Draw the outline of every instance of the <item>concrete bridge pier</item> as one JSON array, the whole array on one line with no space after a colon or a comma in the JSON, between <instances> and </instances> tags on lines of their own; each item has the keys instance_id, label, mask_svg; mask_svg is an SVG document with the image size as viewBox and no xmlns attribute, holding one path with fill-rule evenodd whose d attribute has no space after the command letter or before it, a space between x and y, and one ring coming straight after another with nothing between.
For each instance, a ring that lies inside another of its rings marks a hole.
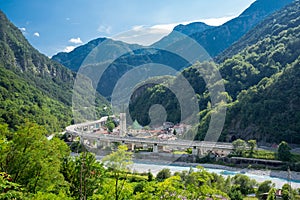
<instances>
[{"instance_id":1,"label":"concrete bridge pier","mask_svg":"<svg viewBox=\"0 0 300 200\"><path fill-rule=\"evenodd\" d=\"M146 150L148 147L148 145L144 143L142 144L143 150Z\"/></svg>"},{"instance_id":2,"label":"concrete bridge pier","mask_svg":"<svg viewBox=\"0 0 300 200\"><path fill-rule=\"evenodd\" d=\"M131 151L134 151L135 147L135 144L133 143L131 143Z\"/></svg>"},{"instance_id":3,"label":"concrete bridge pier","mask_svg":"<svg viewBox=\"0 0 300 200\"><path fill-rule=\"evenodd\" d=\"M196 146L193 146L192 151L192 155L194 156L198 156L198 150Z\"/></svg>"},{"instance_id":4,"label":"concrete bridge pier","mask_svg":"<svg viewBox=\"0 0 300 200\"><path fill-rule=\"evenodd\" d=\"M199 155L202 156L204 155L204 152L203 148L199 148Z\"/></svg>"},{"instance_id":5,"label":"concrete bridge pier","mask_svg":"<svg viewBox=\"0 0 300 200\"><path fill-rule=\"evenodd\" d=\"M158 153L158 145L155 143L153 146L153 153Z\"/></svg>"},{"instance_id":6,"label":"concrete bridge pier","mask_svg":"<svg viewBox=\"0 0 300 200\"><path fill-rule=\"evenodd\" d=\"M101 143L99 139L97 139L96 142L96 148L100 148L101 147Z\"/></svg>"}]
</instances>

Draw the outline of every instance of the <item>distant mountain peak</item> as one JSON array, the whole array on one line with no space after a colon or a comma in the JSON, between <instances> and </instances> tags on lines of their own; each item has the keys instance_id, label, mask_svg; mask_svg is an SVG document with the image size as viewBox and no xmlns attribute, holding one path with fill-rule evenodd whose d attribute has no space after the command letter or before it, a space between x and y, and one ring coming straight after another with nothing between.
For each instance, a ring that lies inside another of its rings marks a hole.
<instances>
[{"instance_id":1,"label":"distant mountain peak","mask_svg":"<svg viewBox=\"0 0 300 200\"><path fill-rule=\"evenodd\" d=\"M173 30L173 31L177 31L184 34L189 35L190 35L197 32L201 32L210 28L215 27L213 26L208 25L203 22L194 22L186 25L180 24L176 26Z\"/></svg>"}]
</instances>

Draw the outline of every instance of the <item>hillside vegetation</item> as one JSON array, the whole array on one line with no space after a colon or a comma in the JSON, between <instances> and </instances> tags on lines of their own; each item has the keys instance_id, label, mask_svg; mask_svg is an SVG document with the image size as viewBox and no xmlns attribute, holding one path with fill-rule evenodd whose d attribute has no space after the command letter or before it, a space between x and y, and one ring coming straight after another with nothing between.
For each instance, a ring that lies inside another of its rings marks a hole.
<instances>
[{"instance_id":1,"label":"hillside vegetation","mask_svg":"<svg viewBox=\"0 0 300 200\"><path fill-rule=\"evenodd\" d=\"M241 45L236 44L235 47L246 46L236 54L225 60L217 65L224 80L226 94L221 94L226 96L227 102L227 114L226 121L221 140L231 140L231 136L247 139L251 138L271 142L279 142L284 139L290 142L299 143L299 109L296 102L299 100L299 78L297 70L299 70L300 40L300 23L299 0L295 2L271 16L261 23L243 38ZM210 99L208 91L204 81L201 77L199 72L206 64L215 65L212 63L199 63L183 71L183 75L187 78L197 94L200 111L200 117L199 130L196 139L203 139L209 124L211 112L215 112L214 108L211 108ZM136 113L134 105L138 105L149 100L149 96L154 97L159 95L165 97L171 96L166 89L166 94L162 94L161 86L155 86L145 92L145 97L134 98L131 103L132 113ZM176 110L169 110L168 114L173 116L175 124L180 118L180 113ZM251 33L261 33L258 40L253 44L253 37ZM169 98L166 105L176 105L174 98ZM152 95L148 94L150 90L154 93ZM133 118L139 119L137 114Z\"/></svg>"},{"instance_id":2,"label":"hillside vegetation","mask_svg":"<svg viewBox=\"0 0 300 200\"><path fill-rule=\"evenodd\" d=\"M0 110L0 121L7 123L9 127L14 129L26 121L32 121L45 126L49 132L56 132L62 130L72 122L72 113L71 109L72 103L72 89L75 78L75 74L67 68L43 55L31 46L22 34L20 30L11 23L0 10L0 97L1 101ZM98 95L96 104L99 105L98 113L102 112L101 108L105 101Z\"/></svg>"}]
</instances>

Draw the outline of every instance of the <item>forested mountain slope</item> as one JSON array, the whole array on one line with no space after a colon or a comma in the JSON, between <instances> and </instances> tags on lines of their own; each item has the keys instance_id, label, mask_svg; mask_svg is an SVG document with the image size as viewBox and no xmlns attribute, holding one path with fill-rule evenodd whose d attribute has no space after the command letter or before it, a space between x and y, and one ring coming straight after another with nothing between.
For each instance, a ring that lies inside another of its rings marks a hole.
<instances>
[{"instance_id":1,"label":"forested mountain slope","mask_svg":"<svg viewBox=\"0 0 300 200\"><path fill-rule=\"evenodd\" d=\"M72 114L71 110L72 102L72 90L75 74L65 67L43 55L31 46L22 34L20 30L16 27L6 18L5 14L0 11L0 89L0 97L1 101L0 110L0 120L8 124L11 128L15 128L26 120L33 121L45 126L50 131L57 131L61 130L67 125L71 123Z\"/></svg>"},{"instance_id":2,"label":"forested mountain slope","mask_svg":"<svg viewBox=\"0 0 300 200\"><path fill-rule=\"evenodd\" d=\"M225 140L229 141L233 136L247 139L254 138L260 141L277 142L284 139L294 140L292 142L299 143L299 133L299 124L300 120L297 100L299 99L299 77L296 72L299 68L300 42L300 2L296 1L280 11L258 25L252 32L262 33L259 40L253 44L248 46L241 50L236 54L217 65L224 80L226 94L221 94L226 96L228 107L226 121L222 136L219 140ZM187 78L197 94L200 111L200 117L199 130L196 139L203 139L207 130L210 119L210 114L217 111L211 107L209 94L204 81L200 76L199 70L205 65L215 65L212 63L200 63L183 71L183 75ZM151 97L163 96L167 98L170 94L162 89L163 86L155 86L145 92L145 98L141 95L131 100L131 113L137 113L134 105L141 105L140 103L144 101L151 101ZM176 115L171 117L175 123L180 121L180 115L174 106L174 110L168 110L168 115ZM176 99L170 97L166 105L177 105ZM134 115L134 119L141 120L142 113L140 111L139 115ZM140 90L138 94L144 94Z\"/></svg>"}]
</instances>

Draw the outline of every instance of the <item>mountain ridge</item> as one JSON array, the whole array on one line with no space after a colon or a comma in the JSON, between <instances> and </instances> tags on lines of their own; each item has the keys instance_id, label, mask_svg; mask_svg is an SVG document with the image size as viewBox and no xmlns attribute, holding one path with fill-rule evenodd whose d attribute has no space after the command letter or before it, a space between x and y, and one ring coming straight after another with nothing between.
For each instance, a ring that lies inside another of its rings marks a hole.
<instances>
[{"instance_id":1,"label":"mountain ridge","mask_svg":"<svg viewBox=\"0 0 300 200\"><path fill-rule=\"evenodd\" d=\"M192 34L191 37L197 41L209 53L212 58L216 56L227 48L257 24L263 19L269 15L280 9L289 3L290 3L294 0L283 0L279 1L275 0L257 0L252 4L243 12L237 17L227 22L220 26L207 30L197 33Z\"/></svg>"},{"instance_id":2,"label":"mountain ridge","mask_svg":"<svg viewBox=\"0 0 300 200\"><path fill-rule=\"evenodd\" d=\"M300 1L295 1L286 7L275 13L269 18L267 18L254 28L253 32L264 33L258 41L254 44L247 46L236 54L219 64L213 63L199 63L183 71L183 75L190 83L195 90L199 105L199 119L197 140L203 140L210 123L211 114L217 112L219 106L227 106L227 111L226 122L220 140L223 141L231 141L237 138L247 139L245 140L254 139L262 143L269 142L267 143L279 142L288 138L288 142L293 143L299 143L300 111L299 107L296 102L299 102L300 94L298 71L299 67L300 52L299 48L300 40ZM159 96L164 96L164 105L176 105L176 99L172 98L167 99L171 94L163 90L163 86L157 85L146 89L143 94L142 90L138 91L139 97L132 98L131 107L132 118L141 124L147 125L140 120L148 119L148 110L140 111L146 103L141 103L147 101L148 108L157 101ZM203 67L203 65L214 65L216 64L224 80L225 92L221 94L228 102L212 107L206 84L199 72ZM180 120L180 113L176 110L168 109L168 119L172 119L175 124ZM264 31L264 29L270 29L270 31ZM134 109L136 104L138 109ZM178 116L173 116L177 113Z\"/></svg>"},{"instance_id":3,"label":"mountain ridge","mask_svg":"<svg viewBox=\"0 0 300 200\"><path fill-rule=\"evenodd\" d=\"M38 52L26 39L18 28L11 23L2 11L0 11L0 90L0 97L1 101L0 110L0 122L8 124L10 128L15 129L24 122L29 121L35 122L46 127L49 132L56 132L61 131L72 122L72 113L71 109L72 103L73 84L75 79L75 74L70 70L59 63L50 59L46 56Z\"/></svg>"}]
</instances>

